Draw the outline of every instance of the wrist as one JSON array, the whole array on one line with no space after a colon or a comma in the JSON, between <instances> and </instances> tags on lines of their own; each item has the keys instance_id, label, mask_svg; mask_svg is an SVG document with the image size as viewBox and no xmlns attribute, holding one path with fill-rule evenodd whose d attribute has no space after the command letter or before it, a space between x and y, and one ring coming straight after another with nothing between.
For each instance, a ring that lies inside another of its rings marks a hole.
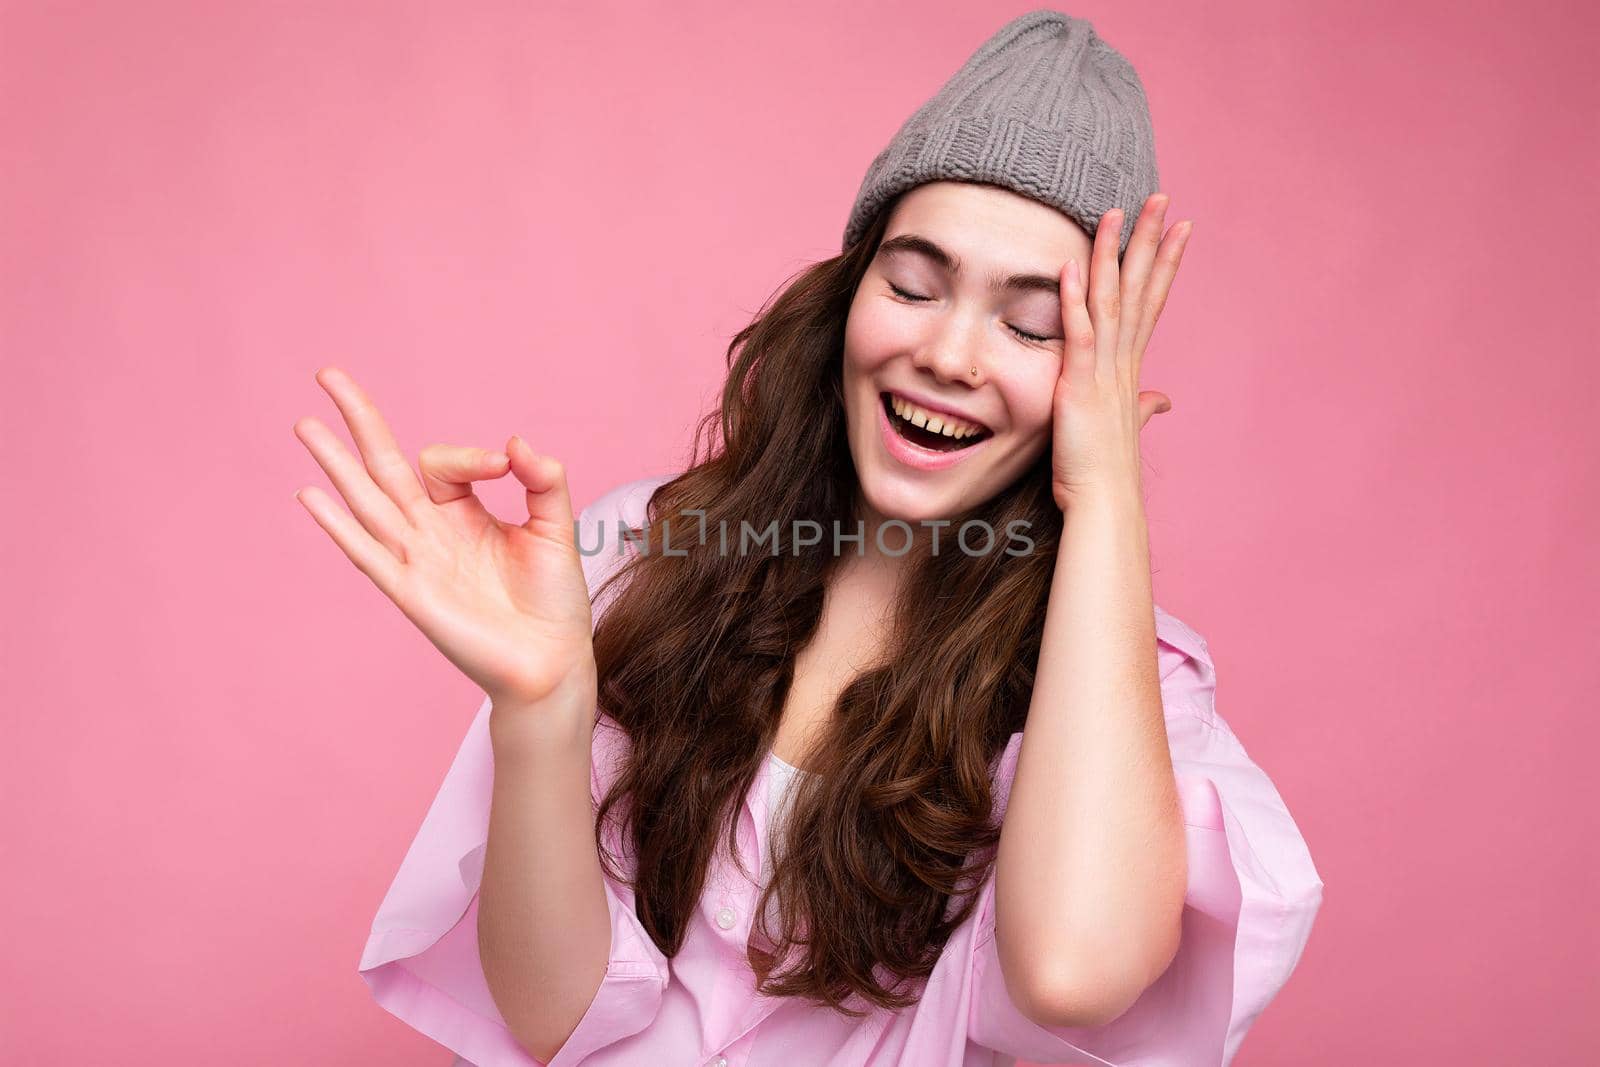
<instances>
[{"instance_id":1,"label":"wrist","mask_svg":"<svg viewBox=\"0 0 1600 1067\"><path fill-rule=\"evenodd\" d=\"M1064 518L1070 521L1075 517L1098 516L1122 519L1136 519L1143 522L1145 509L1141 488L1136 484L1124 484L1081 491L1073 495L1063 507Z\"/></svg>"},{"instance_id":2,"label":"wrist","mask_svg":"<svg viewBox=\"0 0 1600 1067\"><path fill-rule=\"evenodd\" d=\"M1150 542L1148 524L1143 503L1136 493L1103 493L1076 497L1063 515L1062 533L1057 549L1058 555L1081 561L1086 558L1101 561L1094 565L1101 568L1135 568L1148 576Z\"/></svg>"},{"instance_id":3,"label":"wrist","mask_svg":"<svg viewBox=\"0 0 1600 1067\"><path fill-rule=\"evenodd\" d=\"M591 747L596 718L596 698L592 681L586 688L581 682L571 688L563 687L543 699L531 701L493 699L491 704L489 727L491 745L497 757L524 758L551 755L580 755L586 760Z\"/></svg>"}]
</instances>

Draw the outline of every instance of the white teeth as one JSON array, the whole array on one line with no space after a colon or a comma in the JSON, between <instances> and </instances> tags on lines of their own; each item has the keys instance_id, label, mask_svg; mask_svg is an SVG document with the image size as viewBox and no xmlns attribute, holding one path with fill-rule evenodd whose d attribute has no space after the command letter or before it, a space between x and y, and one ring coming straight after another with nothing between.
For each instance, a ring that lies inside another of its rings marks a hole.
<instances>
[{"instance_id":1,"label":"white teeth","mask_svg":"<svg viewBox=\"0 0 1600 1067\"><path fill-rule=\"evenodd\" d=\"M921 428L958 440L973 436L981 432L981 427L947 415L930 412L894 394L890 394L892 408L897 416Z\"/></svg>"}]
</instances>

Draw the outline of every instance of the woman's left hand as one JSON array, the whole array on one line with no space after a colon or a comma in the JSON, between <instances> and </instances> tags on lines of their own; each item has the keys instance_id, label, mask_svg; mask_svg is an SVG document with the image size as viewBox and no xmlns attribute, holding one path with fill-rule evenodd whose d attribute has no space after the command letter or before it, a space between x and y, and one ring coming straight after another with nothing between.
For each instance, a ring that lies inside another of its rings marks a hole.
<instances>
[{"instance_id":1,"label":"woman's left hand","mask_svg":"<svg viewBox=\"0 0 1600 1067\"><path fill-rule=\"evenodd\" d=\"M1064 267L1061 286L1065 348L1062 370L1054 390L1052 486L1056 503L1065 510L1075 501L1106 494L1128 496L1142 503L1139 434L1152 415L1170 410L1171 402L1162 392L1137 390L1143 354L1170 289L1192 226L1188 219L1174 225L1162 239L1162 229L1169 196L1158 191L1146 200L1119 269L1117 258L1123 214L1119 208L1102 215L1094 240L1087 288L1073 259Z\"/></svg>"}]
</instances>

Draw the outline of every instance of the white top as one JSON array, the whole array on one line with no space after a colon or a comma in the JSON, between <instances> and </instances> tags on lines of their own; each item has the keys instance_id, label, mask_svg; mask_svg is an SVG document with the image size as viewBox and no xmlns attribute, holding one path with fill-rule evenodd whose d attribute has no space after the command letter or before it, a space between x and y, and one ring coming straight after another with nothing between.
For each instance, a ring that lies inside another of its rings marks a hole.
<instances>
[{"instance_id":1,"label":"white top","mask_svg":"<svg viewBox=\"0 0 1600 1067\"><path fill-rule=\"evenodd\" d=\"M775 752L769 752L768 757L772 764L774 772L769 779L768 829L766 839L774 849L778 848L781 835L776 833L777 823L785 815L789 788L797 776L807 773L776 756ZM764 855L759 883L764 887L770 875L772 856Z\"/></svg>"}]
</instances>

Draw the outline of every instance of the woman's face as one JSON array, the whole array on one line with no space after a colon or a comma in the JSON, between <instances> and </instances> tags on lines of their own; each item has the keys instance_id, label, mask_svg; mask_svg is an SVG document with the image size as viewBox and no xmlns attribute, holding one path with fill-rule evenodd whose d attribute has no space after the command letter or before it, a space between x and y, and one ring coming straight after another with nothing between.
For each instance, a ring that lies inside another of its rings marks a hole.
<instances>
[{"instance_id":1,"label":"woman's face","mask_svg":"<svg viewBox=\"0 0 1600 1067\"><path fill-rule=\"evenodd\" d=\"M849 444L867 507L878 517L917 521L945 517L984 502L1009 485L1049 447L1053 394L1064 354L1060 278L1070 256L1086 275L1092 240L1072 219L1049 206L999 187L943 181L916 186L898 199L879 249L855 293L846 323L843 386Z\"/></svg>"}]
</instances>

